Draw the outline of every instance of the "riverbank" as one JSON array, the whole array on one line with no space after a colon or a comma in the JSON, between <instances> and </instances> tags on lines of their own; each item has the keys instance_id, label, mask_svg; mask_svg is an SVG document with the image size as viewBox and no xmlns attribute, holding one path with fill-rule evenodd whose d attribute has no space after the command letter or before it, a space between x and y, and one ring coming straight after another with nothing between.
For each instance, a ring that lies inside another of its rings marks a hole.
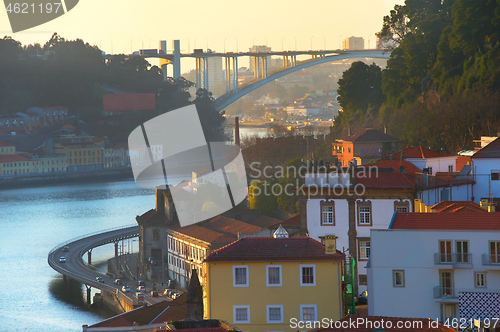
<instances>
[{"instance_id":1,"label":"riverbank","mask_svg":"<svg viewBox=\"0 0 500 332\"><path fill-rule=\"evenodd\" d=\"M115 181L130 179L133 179L133 174L131 168L121 168L117 169L112 169L89 171L85 171L53 173L41 175L18 176L11 178L0 178L0 189L10 189L32 187L37 187L49 185L68 184L76 184L84 182L87 183Z\"/></svg>"}]
</instances>

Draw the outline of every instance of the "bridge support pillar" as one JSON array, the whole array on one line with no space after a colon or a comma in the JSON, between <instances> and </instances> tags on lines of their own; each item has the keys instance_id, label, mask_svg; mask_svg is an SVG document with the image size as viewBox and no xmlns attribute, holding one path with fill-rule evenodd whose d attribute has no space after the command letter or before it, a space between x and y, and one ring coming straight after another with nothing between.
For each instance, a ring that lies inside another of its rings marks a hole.
<instances>
[{"instance_id":1,"label":"bridge support pillar","mask_svg":"<svg viewBox=\"0 0 500 332\"><path fill-rule=\"evenodd\" d=\"M208 57L204 57L203 59L204 65L204 87L208 92L209 90L209 82L208 65Z\"/></svg>"},{"instance_id":2,"label":"bridge support pillar","mask_svg":"<svg viewBox=\"0 0 500 332\"><path fill-rule=\"evenodd\" d=\"M88 256L88 264L90 265L92 264L91 257L92 249L91 249L87 252Z\"/></svg>"},{"instance_id":3,"label":"bridge support pillar","mask_svg":"<svg viewBox=\"0 0 500 332\"><path fill-rule=\"evenodd\" d=\"M201 78L202 62L202 58L197 57L196 60L196 88L199 89L202 87Z\"/></svg>"},{"instance_id":4,"label":"bridge support pillar","mask_svg":"<svg viewBox=\"0 0 500 332\"><path fill-rule=\"evenodd\" d=\"M236 93L238 90L238 78L239 80L238 73L238 59L237 57L233 57L233 78L234 76L233 83L233 89Z\"/></svg>"},{"instance_id":5,"label":"bridge support pillar","mask_svg":"<svg viewBox=\"0 0 500 332\"><path fill-rule=\"evenodd\" d=\"M87 285L85 285L86 289L87 305L90 306L91 304L91 287Z\"/></svg>"},{"instance_id":6,"label":"bridge support pillar","mask_svg":"<svg viewBox=\"0 0 500 332\"><path fill-rule=\"evenodd\" d=\"M225 64L224 62L225 77L225 81L226 93L229 93L231 89L231 59L230 57L226 57L224 58Z\"/></svg>"},{"instance_id":7,"label":"bridge support pillar","mask_svg":"<svg viewBox=\"0 0 500 332\"><path fill-rule=\"evenodd\" d=\"M119 257L118 252L118 247L119 243L117 242L114 243L115 253L115 258L118 262L118 255Z\"/></svg>"},{"instance_id":8,"label":"bridge support pillar","mask_svg":"<svg viewBox=\"0 0 500 332\"><path fill-rule=\"evenodd\" d=\"M180 77L181 76L180 55L180 40L173 40L173 57L174 55L173 64L173 76L174 80Z\"/></svg>"}]
</instances>

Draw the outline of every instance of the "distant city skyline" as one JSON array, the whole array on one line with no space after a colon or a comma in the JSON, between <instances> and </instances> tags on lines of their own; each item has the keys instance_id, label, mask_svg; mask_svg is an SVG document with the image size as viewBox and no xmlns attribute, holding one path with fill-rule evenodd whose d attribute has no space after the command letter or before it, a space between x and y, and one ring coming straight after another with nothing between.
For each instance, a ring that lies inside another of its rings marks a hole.
<instances>
[{"instance_id":1,"label":"distant city skyline","mask_svg":"<svg viewBox=\"0 0 500 332\"><path fill-rule=\"evenodd\" d=\"M254 45L266 45L277 51L286 50L327 49L339 49L342 39L352 36L365 38L365 47L375 48L375 33L382 29L383 16L388 15L397 2L390 0L365 1L355 0L349 2L322 0L298 6L281 0L270 1L258 0L251 2L236 2L228 6L226 1L219 0L213 1L207 9L207 3L197 0L188 2L180 1L172 2L153 0L134 1L130 0L109 0L105 1L91 0L81 0L75 8L58 18L36 27L17 33L12 33L6 11L2 10L0 14L0 36L10 36L24 45L35 43L45 44L55 31L66 40L82 39L108 53L118 54L123 53L128 54L143 48L159 48L159 40L166 40L168 50L172 50L172 40L180 39L182 52L198 48L229 52L246 51ZM194 60L183 60L183 72L194 67Z\"/></svg>"}]
</instances>

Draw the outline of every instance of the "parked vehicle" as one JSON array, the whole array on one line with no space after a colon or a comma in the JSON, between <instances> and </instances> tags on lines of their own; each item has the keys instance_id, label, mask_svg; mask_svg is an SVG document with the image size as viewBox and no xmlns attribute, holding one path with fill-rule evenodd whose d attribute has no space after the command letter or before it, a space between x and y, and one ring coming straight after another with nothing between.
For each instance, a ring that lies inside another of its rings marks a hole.
<instances>
[{"instance_id":1,"label":"parked vehicle","mask_svg":"<svg viewBox=\"0 0 500 332\"><path fill-rule=\"evenodd\" d=\"M130 287L126 285L122 286L122 292L127 293L131 292L130 291Z\"/></svg>"},{"instance_id":2,"label":"parked vehicle","mask_svg":"<svg viewBox=\"0 0 500 332\"><path fill-rule=\"evenodd\" d=\"M63 252L69 252L69 247L68 246L64 246L63 248Z\"/></svg>"},{"instance_id":3,"label":"parked vehicle","mask_svg":"<svg viewBox=\"0 0 500 332\"><path fill-rule=\"evenodd\" d=\"M116 285L122 285L122 280L120 279L115 279L113 283Z\"/></svg>"},{"instance_id":4,"label":"parked vehicle","mask_svg":"<svg viewBox=\"0 0 500 332\"><path fill-rule=\"evenodd\" d=\"M97 282L104 283L104 279L102 277L98 276L96 277L95 278L95 279Z\"/></svg>"},{"instance_id":5,"label":"parked vehicle","mask_svg":"<svg viewBox=\"0 0 500 332\"><path fill-rule=\"evenodd\" d=\"M367 304L368 300L367 298L368 296L368 292L366 291L362 292L357 298L357 299L356 303L359 304Z\"/></svg>"},{"instance_id":6,"label":"parked vehicle","mask_svg":"<svg viewBox=\"0 0 500 332\"><path fill-rule=\"evenodd\" d=\"M150 55L156 55L158 53L157 49L142 49L138 51L141 56Z\"/></svg>"},{"instance_id":7,"label":"parked vehicle","mask_svg":"<svg viewBox=\"0 0 500 332\"><path fill-rule=\"evenodd\" d=\"M65 263L66 262L66 258L63 256L62 255L59 259L59 260L61 263Z\"/></svg>"},{"instance_id":8,"label":"parked vehicle","mask_svg":"<svg viewBox=\"0 0 500 332\"><path fill-rule=\"evenodd\" d=\"M137 289L138 292L144 292L145 290L145 286L138 286Z\"/></svg>"},{"instance_id":9,"label":"parked vehicle","mask_svg":"<svg viewBox=\"0 0 500 332\"><path fill-rule=\"evenodd\" d=\"M158 297L158 292L156 291L151 291L150 294L151 297Z\"/></svg>"},{"instance_id":10,"label":"parked vehicle","mask_svg":"<svg viewBox=\"0 0 500 332\"><path fill-rule=\"evenodd\" d=\"M146 286L145 283L145 281L138 281L138 286Z\"/></svg>"}]
</instances>

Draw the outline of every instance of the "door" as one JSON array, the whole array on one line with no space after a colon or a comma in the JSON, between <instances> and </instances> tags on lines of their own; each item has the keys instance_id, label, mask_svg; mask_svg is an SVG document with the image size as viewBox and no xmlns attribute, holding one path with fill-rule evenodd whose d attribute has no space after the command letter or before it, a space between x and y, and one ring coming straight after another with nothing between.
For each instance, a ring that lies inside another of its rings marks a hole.
<instances>
[{"instance_id":1,"label":"door","mask_svg":"<svg viewBox=\"0 0 500 332\"><path fill-rule=\"evenodd\" d=\"M444 296L453 296L453 272L451 271L440 271L440 281L441 295Z\"/></svg>"}]
</instances>

